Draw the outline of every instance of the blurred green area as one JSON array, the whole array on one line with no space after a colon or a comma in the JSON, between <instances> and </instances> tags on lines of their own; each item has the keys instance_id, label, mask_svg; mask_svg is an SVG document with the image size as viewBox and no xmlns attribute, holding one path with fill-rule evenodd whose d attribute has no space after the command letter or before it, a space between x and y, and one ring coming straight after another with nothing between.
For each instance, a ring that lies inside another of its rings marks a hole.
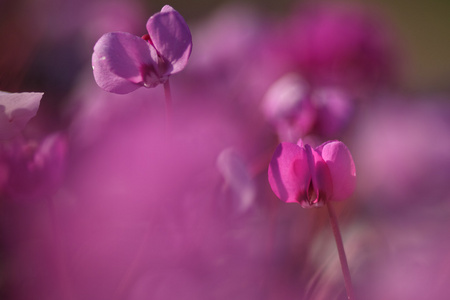
<instances>
[{"instance_id":1,"label":"blurred green area","mask_svg":"<svg viewBox=\"0 0 450 300\"><path fill-rule=\"evenodd\" d=\"M404 72L406 86L415 91L450 91L450 1L446 0L413 1L399 0L370 0L371 3L378 5L383 12L392 22L399 35L401 45L404 47L405 55L405 60L403 68ZM358 1L363 3L368 1Z\"/></svg>"}]
</instances>

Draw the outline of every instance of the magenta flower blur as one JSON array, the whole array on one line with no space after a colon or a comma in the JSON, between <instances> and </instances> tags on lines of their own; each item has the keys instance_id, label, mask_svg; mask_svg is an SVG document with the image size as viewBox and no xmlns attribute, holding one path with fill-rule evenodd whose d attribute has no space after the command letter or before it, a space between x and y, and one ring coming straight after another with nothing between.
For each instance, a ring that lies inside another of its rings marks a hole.
<instances>
[{"instance_id":1,"label":"magenta flower blur","mask_svg":"<svg viewBox=\"0 0 450 300\"><path fill-rule=\"evenodd\" d=\"M61 133L55 133L45 137L42 141L28 141L21 139L16 139L8 143L3 144L0 150L0 168L6 171L6 176L4 184L0 188L0 192L4 193L12 199L21 200L27 200L47 197L56 192L62 181L65 170L68 150L68 142L66 136Z\"/></svg>"},{"instance_id":2,"label":"magenta flower blur","mask_svg":"<svg viewBox=\"0 0 450 300\"><path fill-rule=\"evenodd\" d=\"M381 86L396 82L397 70L399 60L396 53L396 45L393 30L389 28L389 24L375 9L347 1L306 1L302 9L292 15L292 19L288 21L282 36L285 41L280 43L281 58L285 52L292 66L296 66L308 82L313 85L332 85L350 88L351 90Z\"/></svg>"},{"instance_id":3,"label":"magenta flower blur","mask_svg":"<svg viewBox=\"0 0 450 300\"><path fill-rule=\"evenodd\" d=\"M146 26L148 33L141 38L126 32L113 32L104 34L95 44L92 59L93 72L97 84L106 91L119 94L129 93L142 86L150 88L166 82L170 76L184 69L191 53L192 45L192 38L189 28L181 15L170 6L166 4L160 12L155 14L148 19Z\"/></svg>"},{"instance_id":4,"label":"magenta flower blur","mask_svg":"<svg viewBox=\"0 0 450 300\"><path fill-rule=\"evenodd\" d=\"M306 83L302 77L295 73L287 73L271 85L263 98L262 107L263 112L268 121L275 127L281 140L295 142L300 138L309 135L318 135L324 137L334 137L343 131L353 115L354 111L354 104L350 95L343 89L337 87L321 86L311 87Z\"/></svg>"},{"instance_id":5,"label":"magenta flower blur","mask_svg":"<svg viewBox=\"0 0 450 300\"><path fill-rule=\"evenodd\" d=\"M322 206L328 201L339 201L350 197L354 190L356 185L356 174L354 162L351 154L347 147L341 141L330 141L326 142L314 149L308 144L303 145L303 143L300 139L297 144L286 142L282 143L276 148L269 166L268 173L269 183L273 191L280 200L287 202L298 202L305 208Z\"/></svg>"}]
</instances>

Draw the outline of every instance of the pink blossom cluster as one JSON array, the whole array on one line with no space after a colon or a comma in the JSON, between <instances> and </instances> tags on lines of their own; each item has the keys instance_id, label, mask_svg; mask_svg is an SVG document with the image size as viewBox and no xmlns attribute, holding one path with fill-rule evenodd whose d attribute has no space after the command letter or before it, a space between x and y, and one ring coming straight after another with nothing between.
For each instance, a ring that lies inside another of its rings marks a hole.
<instances>
[{"instance_id":1,"label":"pink blossom cluster","mask_svg":"<svg viewBox=\"0 0 450 300\"><path fill-rule=\"evenodd\" d=\"M13 39L0 50L0 300L84 300L111 299L116 300L233 299L257 300L320 299L347 299L339 259L324 205L333 204L339 220L356 299L445 300L450 294L450 241L447 237L450 191L450 98L444 93L420 94L403 91L399 69L400 43L384 18L367 6L333 1L298 5L280 18L250 6L225 5L201 19L188 18L188 11L167 5L159 9L136 0L92 1L21 1L0 11L0 41L7 27L29 34L20 43ZM34 12L28 19L24 7ZM14 63L1 58L15 56Z\"/></svg>"}]
</instances>

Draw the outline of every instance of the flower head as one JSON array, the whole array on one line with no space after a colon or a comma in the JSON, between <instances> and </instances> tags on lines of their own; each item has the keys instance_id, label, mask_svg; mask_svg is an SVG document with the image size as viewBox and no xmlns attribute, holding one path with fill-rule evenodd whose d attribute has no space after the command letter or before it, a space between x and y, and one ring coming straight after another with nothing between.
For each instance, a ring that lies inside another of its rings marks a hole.
<instances>
[{"instance_id":1,"label":"flower head","mask_svg":"<svg viewBox=\"0 0 450 300\"><path fill-rule=\"evenodd\" d=\"M355 188L356 180L356 173L353 159L347 147L341 141L328 141L314 149L308 144L303 145L303 143L300 139L297 144L285 142L280 144L275 151L269 166L268 175L269 183L273 191L282 201L289 202L298 202L304 207L316 207L324 205L326 201L337 201L346 199L352 194Z\"/></svg>"},{"instance_id":2,"label":"flower head","mask_svg":"<svg viewBox=\"0 0 450 300\"><path fill-rule=\"evenodd\" d=\"M262 108L264 114L268 121L273 124L282 140L295 141L302 137L312 134L328 137L335 136L341 132L349 122L354 112L354 105L349 94L344 90L337 87L320 86L314 87L309 86L299 74L295 73L287 73L272 84L266 93L263 99Z\"/></svg>"},{"instance_id":3,"label":"flower head","mask_svg":"<svg viewBox=\"0 0 450 300\"><path fill-rule=\"evenodd\" d=\"M167 5L162 8L161 12L155 14L148 19L146 26L148 33L141 38L132 34L123 32L115 32L107 33L100 38L95 45L92 61L94 76L97 83L101 88L109 92L121 94L129 93L140 87L154 87L159 84L166 82L169 76L182 70L186 65L192 49L192 38L189 28L181 15L171 7Z\"/></svg>"}]
</instances>

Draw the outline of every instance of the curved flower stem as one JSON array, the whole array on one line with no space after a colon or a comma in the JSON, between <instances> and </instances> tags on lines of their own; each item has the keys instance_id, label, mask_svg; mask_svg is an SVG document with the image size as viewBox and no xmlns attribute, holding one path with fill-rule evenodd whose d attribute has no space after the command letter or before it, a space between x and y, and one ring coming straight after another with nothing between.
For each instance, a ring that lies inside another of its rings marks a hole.
<instances>
[{"instance_id":1,"label":"curved flower stem","mask_svg":"<svg viewBox=\"0 0 450 300\"><path fill-rule=\"evenodd\" d=\"M340 232L335 212L330 202L331 201L327 201L327 206L330 220L337 247L340 261L343 274L345 282L345 287L347 292L347 296L349 300L355 300L353 290L350 273L343 244L342 238Z\"/></svg>"},{"instance_id":2,"label":"curved flower stem","mask_svg":"<svg viewBox=\"0 0 450 300\"><path fill-rule=\"evenodd\" d=\"M167 80L164 84L165 101L166 121L166 130L167 136L171 136L172 116L172 101L171 90L169 80Z\"/></svg>"}]
</instances>

